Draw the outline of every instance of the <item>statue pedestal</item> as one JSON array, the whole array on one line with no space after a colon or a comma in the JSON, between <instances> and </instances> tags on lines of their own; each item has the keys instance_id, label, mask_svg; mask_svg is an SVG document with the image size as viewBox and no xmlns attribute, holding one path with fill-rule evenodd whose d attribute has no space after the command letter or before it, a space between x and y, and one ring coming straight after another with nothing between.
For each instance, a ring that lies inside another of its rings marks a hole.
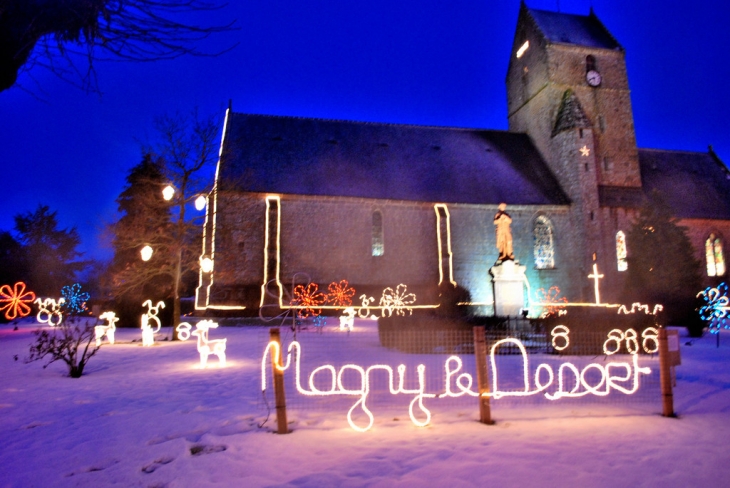
<instances>
[{"instance_id":1,"label":"statue pedestal","mask_svg":"<svg viewBox=\"0 0 730 488\"><path fill-rule=\"evenodd\" d=\"M525 304L524 295L524 290L526 279L525 272L527 267L516 264L514 261L509 260L494 266L489 270L492 277L494 301L494 313L498 316L519 316Z\"/></svg>"}]
</instances>

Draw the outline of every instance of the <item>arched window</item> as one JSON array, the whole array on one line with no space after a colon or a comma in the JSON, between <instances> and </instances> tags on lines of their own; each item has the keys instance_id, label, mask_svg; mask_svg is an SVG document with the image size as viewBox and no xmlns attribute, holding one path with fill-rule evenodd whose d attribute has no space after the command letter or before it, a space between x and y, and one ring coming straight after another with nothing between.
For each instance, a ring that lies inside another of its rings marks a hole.
<instances>
[{"instance_id":1,"label":"arched window","mask_svg":"<svg viewBox=\"0 0 730 488\"><path fill-rule=\"evenodd\" d=\"M617 264L617 268L619 272L626 271L628 268L627 258L627 254L626 237L623 231L618 231L616 235L616 248Z\"/></svg>"},{"instance_id":2,"label":"arched window","mask_svg":"<svg viewBox=\"0 0 730 488\"><path fill-rule=\"evenodd\" d=\"M548 218L544 216L538 216L534 221L533 231L534 241L534 253L535 267L538 269L549 269L554 268L554 246L553 229L552 224Z\"/></svg>"},{"instance_id":3,"label":"arched window","mask_svg":"<svg viewBox=\"0 0 730 488\"><path fill-rule=\"evenodd\" d=\"M707 276L721 276L725 274L725 265L722 239L712 232L705 243L706 260L707 268Z\"/></svg>"},{"instance_id":4,"label":"arched window","mask_svg":"<svg viewBox=\"0 0 730 488\"><path fill-rule=\"evenodd\" d=\"M372 256L382 256L384 253L383 222L382 214L379 210L375 210L372 215Z\"/></svg>"},{"instance_id":5,"label":"arched window","mask_svg":"<svg viewBox=\"0 0 730 488\"><path fill-rule=\"evenodd\" d=\"M587 55L589 56L586 56L586 72L594 70L596 70L596 64L595 57L591 55Z\"/></svg>"}]
</instances>

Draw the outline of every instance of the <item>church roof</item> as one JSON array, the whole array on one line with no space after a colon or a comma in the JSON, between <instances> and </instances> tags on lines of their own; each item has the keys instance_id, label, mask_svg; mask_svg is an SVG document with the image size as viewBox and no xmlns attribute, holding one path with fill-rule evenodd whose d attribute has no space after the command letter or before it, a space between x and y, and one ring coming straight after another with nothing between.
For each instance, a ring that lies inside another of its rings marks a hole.
<instances>
[{"instance_id":1,"label":"church roof","mask_svg":"<svg viewBox=\"0 0 730 488\"><path fill-rule=\"evenodd\" d=\"M672 208L675 216L682 218L730 219L730 172L722 161L711 150L707 153L646 149L639 149L638 153L644 190L647 195L656 190L662 194Z\"/></svg>"},{"instance_id":2,"label":"church roof","mask_svg":"<svg viewBox=\"0 0 730 488\"><path fill-rule=\"evenodd\" d=\"M527 9L544 36L551 42L572 44L581 46L611 49L623 49L620 45L600 21L591 9L591 13L587 16L532 9Z\"/></svg>"},{"instance_id":3,"label":"church roof","mask_svg":"<svg viewBox=\"0 0 730 488\"><path fill-rule=\"evenodd\" d=\"M503 131L450 128L327 120L306 118L229 113L218 179L219 188L255 192L308 195L318 195L468 204L568 204L569 200L527 135Z\"/></svg>"}]
</instances>

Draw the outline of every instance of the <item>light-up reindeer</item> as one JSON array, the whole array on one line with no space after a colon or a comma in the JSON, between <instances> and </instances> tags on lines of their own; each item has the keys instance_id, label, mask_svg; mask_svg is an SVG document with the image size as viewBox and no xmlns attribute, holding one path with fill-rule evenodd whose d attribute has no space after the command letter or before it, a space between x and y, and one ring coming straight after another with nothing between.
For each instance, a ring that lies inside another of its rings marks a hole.
<instances>
[{"instance_id":1,"label":"light-up reindeer","mask_svg":"<svg viewBox=\"0 0 730 488\"><path fill-rule=\"evenodd\" d=\"M114 344L115 329L116 329L115 323L119 321L114 312L112 311L108 311L101 314L99 318L103 320L107 320L107 325L97 325L94 329L95 333L96 345L100 347L102 338L103 338L105 334L110 344Z\"/></svg>"},{"instance_id":2,"label":"light-up reindeer","mask_svg":"<svg viewBox=\"0 0 730 488\"><path fill-rule=\"evenodd\" d=\"M212 354L217 356L219 360L219 366L224 367L226 364L226 338L213 340L208 340L208 332L210 328L218 328L218 323L208 320L203 320L196 323L196 330L190 334L198 336L197 346L200 357L200 364L201 368L205 368L207 364L208 356Z\"/></svg>"},{"instance_id":3,"label":"light-up reindeer","mask_svg":"<svg viewBox=\"0 0 730 488\"><path fill-rule=\"evenodd\" d=\"M339 330L346 330L351 331L354 327L354 319L356 312L354 307L348 307L343 310L343 315L339 317L340 323Z\"/></svg>"},{"instance_id":4,"label":"light-up reindeer","mask_svg":"<svg viewBox=\"0 0 730 488\"><path fill-rule=\"evenodd\" d=\"M141 315L141 320L142 338L143 346L152 346L154 343L154 334L158 332L161 328L161 324L160 320L157 316L160 308L165 308L165 305L163 301L159 301L154 307L150 299L141 304L148 307L148 312ZM156 324L156 329L153 330L150 321L154 321Z\"/></svg>"}]
</instances>

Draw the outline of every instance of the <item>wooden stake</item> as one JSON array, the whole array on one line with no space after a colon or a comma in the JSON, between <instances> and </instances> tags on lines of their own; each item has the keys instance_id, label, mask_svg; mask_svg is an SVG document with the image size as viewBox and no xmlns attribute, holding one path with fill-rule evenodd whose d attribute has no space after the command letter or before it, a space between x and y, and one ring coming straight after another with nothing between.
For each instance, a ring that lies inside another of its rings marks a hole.
<instances>
[{"instance_id":1,"label":"wooden stake","mask_svg":"<svg viewBox=\"0 0 730 488\"><path fill-rule=\"evenodd\" d=\"M275 396L275 403L277 422L277 433L282 434L289 433L286 410L286 406L284 382L284 374L277 366L283 366L282 361L282 353L280 333L279 328L270 328L270 341L276 342L279 346L278 348L279 354L277 355L271 354L272 368L272 373Z\"/></svg>"},{"instance_id":2,"label":"wooden stake","mask_svg":"<svg viewBox=\"0 0 730 488\"><path fill-rule=\"evenodd\" d=\"M658 334L659 346L660 380L663 403L663 411L662 415L666 417L675 417L673 409L673 400L672 381L668 347L667 332L665 328L661 327Z\"/></svg>"},{"instance_id":3,"label":"wooden stake","mask_svg":"<svg viewBox=\"0 0 730 488\"><path fill-rule=\"evenodd\" d=\"M484 393L489 393L489 385L487 363L487 350L485 336L485 326L476 326L473 328L474 340L474 350L477 372L477 381L480 395L479 400L480 422L486 424L490 425L494 423L491 418L490 397L481 395Z\"/></svg>"}]
</instances>

